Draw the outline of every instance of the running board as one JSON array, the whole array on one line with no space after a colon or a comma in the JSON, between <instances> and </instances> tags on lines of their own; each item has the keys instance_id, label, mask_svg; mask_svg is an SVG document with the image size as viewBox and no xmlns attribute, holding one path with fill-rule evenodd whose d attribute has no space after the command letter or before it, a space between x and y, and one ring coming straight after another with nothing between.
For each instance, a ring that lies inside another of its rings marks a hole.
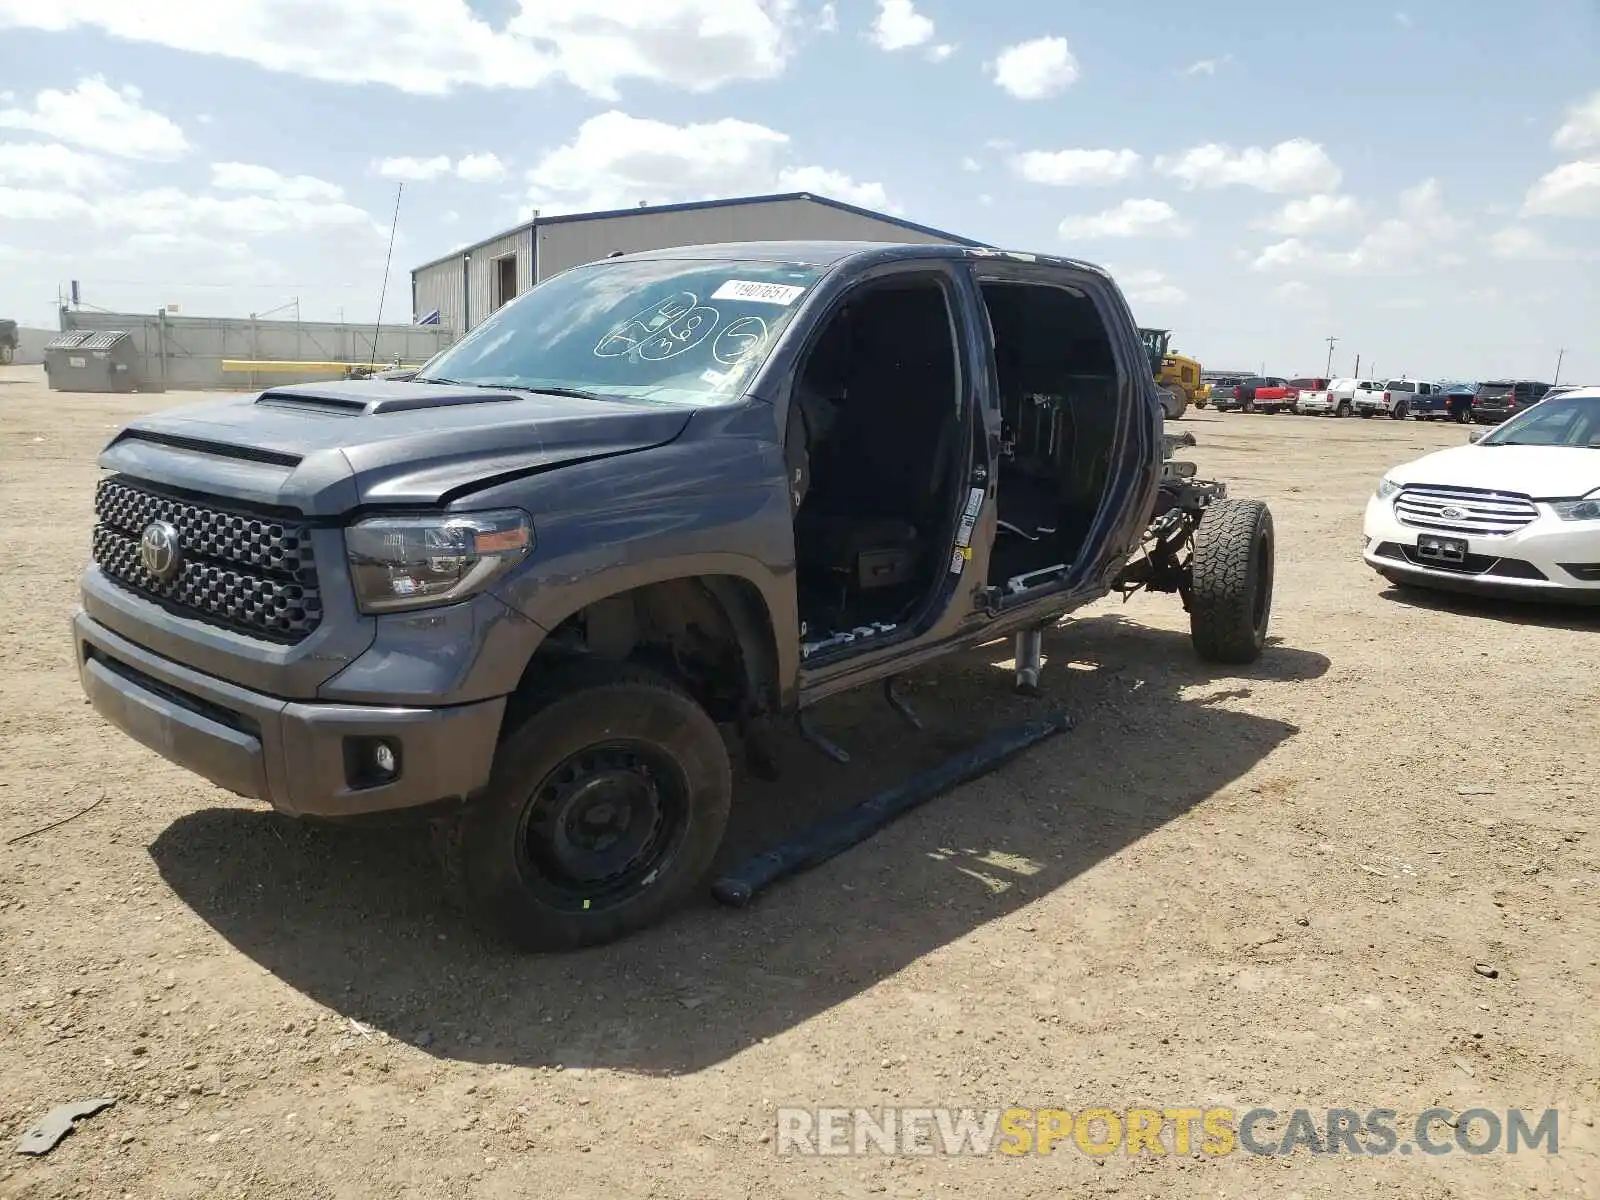
<instances>
[{"instance_id":1,"label":"running board","mask_svg":"<svg viewBox=\"0 0 1600 1200\"><path fill-rule=\"evenodd\" d=\"M885 790L853 808L814 824L771 850L751 856L714 881L711 891L715 901L730 907L744 907L774 882L819 865L860 843L901 816L952 789L990 773L1038 743L1073 728L1072 718L1062 711L991 735L978 745L897 786Z\"/></svg>"}]
</instances>

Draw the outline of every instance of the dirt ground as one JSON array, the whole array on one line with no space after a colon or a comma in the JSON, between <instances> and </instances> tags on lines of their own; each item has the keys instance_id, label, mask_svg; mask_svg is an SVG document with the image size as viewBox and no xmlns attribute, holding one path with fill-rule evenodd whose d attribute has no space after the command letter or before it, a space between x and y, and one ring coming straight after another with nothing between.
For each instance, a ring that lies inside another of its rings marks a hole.
<instances>
[{"instance_id":1,"label":"dirt ground","mask_svg":"<svg viewBox=\"0 0 1600 1200\"><path fill-rule=\"evenodd\" d=\"M913 733L872 695L828 702L817 721L860 760L844 768L792 743L782 784L742 783L735 851L936 759L986 726L1063 704L1079 725L991 776L948 795L742 912L702 905L627 943L574 956L520 957L479 937L447 900L423 836L299 826L205 785L100 723L80 697L67 629L89 540L95 453L122 420L194 397L54 396L34 369L5 368L0 385L0 842L103 801L88 814L0 849L0 1197L930 1197L1475 1197L1600 1195L1600 819L1594 809L1600 774L1600 613L1404 597L1367 571L1358 555L1361 507L1384 467L1466 437L1458 426L1192 412L1200 468L1273 505L1280 546L1273 644L1257 666L1233 674L1198 662L1174 597L1101 602L1049 636L1045 700L1012 695L1004 644L912 677L908 692L930 729ZM777 1106L1173 1107L1397 1109L1401 1125L1427 1107L1560 1110L1559 1155L1090 1157L1067 1142L1048 1157L780 1157L774 1138ZM42 1159L10 1152L23 1130L52 1104L101 1094L119 1098Z\"/></svg>"}]
</instances>

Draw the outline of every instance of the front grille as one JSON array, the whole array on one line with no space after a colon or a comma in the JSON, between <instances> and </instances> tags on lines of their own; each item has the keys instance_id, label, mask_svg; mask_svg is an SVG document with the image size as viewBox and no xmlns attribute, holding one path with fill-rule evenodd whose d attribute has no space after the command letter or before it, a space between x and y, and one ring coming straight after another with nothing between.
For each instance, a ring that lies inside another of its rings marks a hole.
<instances>
[{"instance_id":1,"label":"front grille","mask_svg":"<svg viewBox=\"0 0 1600 1200\"><path fill-rule=\"evenodd\" d=\"M1415 527L1466 535L1499 536L1515 533L1538 518L1538 509L1529 496L1483 490L1423 485L1407 485L1395 500L1395 513L1402 523Z\"/></svg>"},{"instance_id":2,"label":"front grille","mask_svg":"<svg viewBox=\"0 0 1600 1200\"><path fill-rule=\"evenodd\" d=\"M321 621L322 605L309 528L292 520L173 498L113 479L103 481L97 490L93 553L95 563L115 582L180 614L275 641L296 642L310 634ZM141 562L140 537L155 520L168 522L179 531L183 566L173 578L163 583Z\"/></svg>"}]
</instances>

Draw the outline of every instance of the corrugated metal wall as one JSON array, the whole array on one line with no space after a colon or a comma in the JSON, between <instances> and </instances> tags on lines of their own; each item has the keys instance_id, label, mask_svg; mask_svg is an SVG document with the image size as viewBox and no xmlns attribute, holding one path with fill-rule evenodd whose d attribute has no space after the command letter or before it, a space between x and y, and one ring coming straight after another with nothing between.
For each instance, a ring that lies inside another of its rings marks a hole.
<instances>
[{"instance_id":1,"label":"corrugated metal wall","mask_svg":"<svg viewBox=\"0 0 1600 1200\"><path fill-rule=\"evenodd\" d=\"M518 231L470 251L470 326L476 326L491 310L495 259L515 253L519 295L539 280L580 264L600 260L615 251L630 252L690 244L772 240L861 240L927 244L944 242L944 238L804 199L674 211L650 212L581 220L556 220ZM416 318L438 308L442 326L458 335L466 330L461 320L464 295L462 258L456 257L414 272ZM532 233L538 233L538 252L535 256Z\"/></svg>"},{"instance_id":2,"label":"corrugated metal wall","mask_svg":"<svg viewBox=\"0 0 1600 1200\"><path fill-rule=\"evenodd\" d=\"M255 373L223 372L221 365L225 359L315 362L365 362L373 359L373 325L172 316L68 310L62 314L62 330L127 330L140 356L140 377L173 389L224 389L247 391L275 385L329 378L315 373ZM443 326L383 325L378 332L376 362L422 363L450 343L452 336Z\"/></svg>"},{"instance_id":3,"label":"corrugated metal wall","mask_svg":"<svg viewBox=\"0 0 1600 1200\"><path fill-rule=\"evenodd\" d=\"M804 199L768 203L652 213L539 225L538 275L543 279L570 267L604 258L613 251L630 252L693 244L769 240L867 240L932 244L943 240L890 222L880 221Z\"/></svg>"},{"instance_id":4,"label":"corrugated metal wall","mask_svg":"<svg viewBox=\"0 0 1600 1200\"><path fill-rule=\"evenodd\" d=\"M522 229L472 250L468 266L470 277L469 289L463 289L463 257L442 261L413 274L416 286L414 319L436 309L440 311L440 324L458 335L464 331L462 320L463 301L467 301L469 324L476 327L494 308L494 282L498 260L509 255L516 256L517 295L527 290L534 284L533 244L530 230Z\"/></svg>"}]
</instances>

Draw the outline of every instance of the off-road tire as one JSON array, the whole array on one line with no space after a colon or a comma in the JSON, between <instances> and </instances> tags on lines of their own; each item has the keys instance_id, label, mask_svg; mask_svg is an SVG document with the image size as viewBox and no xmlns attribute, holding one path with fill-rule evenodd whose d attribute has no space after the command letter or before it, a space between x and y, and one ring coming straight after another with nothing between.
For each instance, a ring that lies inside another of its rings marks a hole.
<instances>
[{"instance_id":1,"label":"off-road tire","mask_svg":"<svg viewBox=\"0 0 1600 1200\"><path fill-rule=\"evenodd\" d=\"M1395 404L1389 414L1390 418L1394 420L1405 420L1409 413L1409 408L1406 402L1402 401Z\"/></svg>"},{"instance_id":2,"label":"off-road tire","mask_svg":"<svg viewBox=\"0 0 1600 1200\"><path fill-rule=\"evenodd\" d=\"M1189 602L1192 641L1199 655L1209 662L1244 665L1258 660L1264 648L1270 619L1275 570L1275 535L1270 509L1259 500L1219 499L1204 511L1195 534Z\"/></svg>"},{"instance_id":3,"label":"off-road tire","mask_svg":"<svg viewBox=\"0 0 1600 1200\"><path fill-rule=\"evenodd\" d=\"M460 816L459 832L446 843L455 860L450 871L476 921L526 950L566 950L613 941L654 923L702 887L725 831L731 805L732 779L727 748L714 721L694 699L664 676L633 665L594 663L557 671L519 705L497 750L488 787ZM540 874L527 851L526 815L556 770L576 754L622 740L647 747L672 769L682 815L670 849L652 872L626 893L576 907Z\"/></svg>"},{"instance_id":4,"label":"off-road tire","mask_svg":"<svg viewBox=\"0 0 1600 1200\"><path fill-rule=\"evenodd\" d=\"M1255 401L1252 399L1246 399L1241 402L1241 411L1248 414L1252 414L1256 411Z\"/></svg>"},{"instance_id":5,"label":"off-road tire","mask_svg":"<svg viewBox=\"0 0 1600 1200\"><path fill-rule=\"evenodd\" d=\"M1352 407L1349 401L1340 401L1336 407L1333 414L1337 418L1347 418L1351 415Z\"/></svg>"},{"instance_id":6,"label":"off-road tire","mask_svg":"<svg viewBox=\"0 0 1600 1200\"><path fill-rule=\"evenodd\" d=\"M1165 397L1163 404L1165 419L1173 421L1180 420L1184 417L1188 407L1187 397L1182 393L1169 390L1164 393Z\"/></svg>"},{"instance_id":7,"label":"off-road tire","mask_svg":"<svg viewBox=\"0 0 1600 1200\"><path fill-rule=\"evenodd\" d=\"M1454 420L1459 424L1468 424L1472 423L1473 419L1470 408L1459 408L1454 415Z\"/></svg>"}]
</instances>

